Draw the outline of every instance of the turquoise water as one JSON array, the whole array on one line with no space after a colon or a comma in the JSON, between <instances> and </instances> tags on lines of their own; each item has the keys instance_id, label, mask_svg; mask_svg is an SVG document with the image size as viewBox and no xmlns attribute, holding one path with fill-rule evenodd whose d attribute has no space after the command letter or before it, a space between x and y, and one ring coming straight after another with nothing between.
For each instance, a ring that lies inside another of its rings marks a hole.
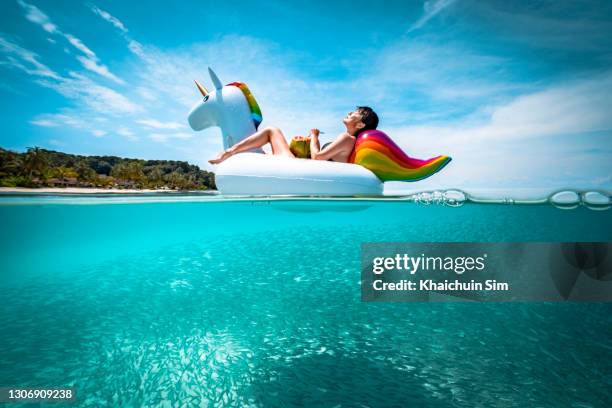
<instances>
[{"instance_id":1,"label":"turquoise water","mask_svg":"<svg viewBox=\"0 0 612 408\"><path fill-rule=\"evenodd\" d=\"M206 406L460 406L609 407L612 381L612 304L599 303L425 303L367 304L360 301L360 243L384 241L612 241L612 211L594 211L583 207L564 211L548 205L518 205L468 204L455 208L398 201L225 200L173 199L166 200L79 198L64 199L0 198L0 302L0 356L0 386L76 386L79 405L176 406L175 401Z\"/></svg>"}]
</instances>

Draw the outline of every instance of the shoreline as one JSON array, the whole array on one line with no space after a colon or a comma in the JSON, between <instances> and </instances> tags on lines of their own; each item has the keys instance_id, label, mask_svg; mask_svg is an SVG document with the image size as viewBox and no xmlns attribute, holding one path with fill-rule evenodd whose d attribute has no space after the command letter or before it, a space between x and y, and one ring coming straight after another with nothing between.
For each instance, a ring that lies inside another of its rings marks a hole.
<instances>
[{"instance_id":1,"label":"shoreline","mask_svg":"<svg viewBox=\"0 0 612 408\"><path fill-rule=\"evenodd\" d=\"M54 187L33 188L17 187L0 187L0 195L5 194L120 194L158 194L162 193L173 194L183 194L188 193L192 194L205 193L203 194L217 193L217 190L173 190L151 189L113 189L95 188L73 187L62 188Z\"/></svg>"}]
</instances>

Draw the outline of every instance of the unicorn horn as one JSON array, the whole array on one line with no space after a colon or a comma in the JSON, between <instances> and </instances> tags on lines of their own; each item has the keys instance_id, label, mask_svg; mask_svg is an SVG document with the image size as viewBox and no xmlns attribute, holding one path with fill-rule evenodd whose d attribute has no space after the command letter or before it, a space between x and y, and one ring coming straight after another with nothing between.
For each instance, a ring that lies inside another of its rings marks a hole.
<instances>
[{"instance_id":1,"label":"unicorn horn","mask_svg":"<svg viewBox=\"0 0 612 408\"><path fill-rule=\"evenodd\" d=\"M208 94L209 93L204 86L200 84L197 80L194 80L196 86L200 92L205 98Z\"/></svg>"},{"instance_id":2,"label":"unicorn horn","mask_svg":"<svg viewBox=\"0 0 612 408\"><path fill-rule=\"evenodd\" d=\"M220 89L224 87L223 86L221 82L213 70L209 67L208 69L210 77L216 89Z\"/></svg>"}]
</instances>

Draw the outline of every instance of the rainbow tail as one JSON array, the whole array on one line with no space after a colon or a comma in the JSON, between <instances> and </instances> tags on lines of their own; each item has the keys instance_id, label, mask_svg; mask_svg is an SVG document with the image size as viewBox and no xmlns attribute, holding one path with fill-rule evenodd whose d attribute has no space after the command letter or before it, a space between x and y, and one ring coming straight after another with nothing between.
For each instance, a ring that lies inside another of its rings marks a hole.
<instances>
[{"instance_id":1,"label":"rainbow tail","mask_svg":"<svg viewBox=\"0 0 612 408\"><path fill-rule=\"evenodd\" d=\"M374 173L377 177L383 181L416 181L424 179L436 173L446 166L451 160L450 156L442 155L426 160L412 158L405 154L384 132L376 130L371 130L362 133L358 136L353 153L351 155L349 162L361 165Z\"/></svg>"}]
</instances>

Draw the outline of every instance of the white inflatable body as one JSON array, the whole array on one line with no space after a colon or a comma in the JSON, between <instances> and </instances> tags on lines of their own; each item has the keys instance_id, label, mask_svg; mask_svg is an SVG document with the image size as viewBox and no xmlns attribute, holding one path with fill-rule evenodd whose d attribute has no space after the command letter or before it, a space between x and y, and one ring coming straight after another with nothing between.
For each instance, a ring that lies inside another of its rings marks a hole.
<instances>
[{"instance_id":1,"label":"white inflatable body","mask_svg":"<svg viewBox=\"0 0 612 408\"><path fill-rule=\"evenodd\" d=\"M263 150L257 148L254 153L242 153L234 155L220 164L215 170L215 180L218 190L224 195L311 195L334 196L361 196L382 195L383 184L374 173L364 167L354 164L315 160L301 159L264 154ZM189 114L188 121L193 130L197 131L216 126L221 128L223 139L223 148L226 149L254 133L261 119L261 113L248 88L241 83L234 83L223 86L216 74L209 67L209 74L216 90L210 92L196 82L204 98L194 106Z\"/></svg>"},{"instance_id":2,"label":"white inflatable body","mask_svg":"<svg viewBox=\"0 0 612 408\"><path fill-rule=\"evenodd\" d=\"M377 177L370 171L359 165L345 163L292 158L267 154L249 153L239 153L219 164L215 172L215 180L218 190L225 195L293 195L308 196L312 195L337 196L363 196L382 195L383 185Z\"/></svg>"}]
</instances>

